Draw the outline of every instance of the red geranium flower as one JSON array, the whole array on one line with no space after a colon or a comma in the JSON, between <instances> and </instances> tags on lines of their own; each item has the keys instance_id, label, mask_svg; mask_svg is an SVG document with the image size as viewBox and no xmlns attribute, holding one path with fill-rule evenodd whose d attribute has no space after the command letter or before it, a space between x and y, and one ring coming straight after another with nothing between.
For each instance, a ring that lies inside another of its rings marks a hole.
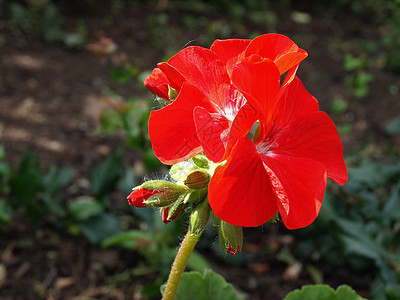
<instances>
[{"instance_id":1,"label":"red geranium flower","mask_svg":"<svg viewBox=\"0 0 400 300\"><path fill-rule=\"evenodd\" d=\"M260 112L259 118L260 126L252 140L246 135L238 139L226 163L217 169L210 182L208 198L213 212L224 221L239 226L258 226L270 220L278 210L286 227L290 229L300 228L309 225L319 213L328 176L342 186L347 180L347 173L343 158L343 148L335 126L326 113L319 111L318 101L307 92L293 70L288 73L282 87L280 87L280 71L276 64L270 60L254 55L234 66L232 73L232 82L245 97L250 105Z\"/></svg>"},{"instance_id":2,"label":"red geranium flower","mask_svg":"<svg viewBox=\"0 0 400 300\"><path fill-rule=\"evenodd\" d=\"M213 43L211 50L199 47L191 47L185 48L167 62L158 64L158 66L145 81L145 85L155 94L172 102L162 109L152 112L149 119L149 133L155 155L165 164L174 164L192 157L197 154L204 151L208 158L215 162L219 162L226 158L238 138L247 133L258 118L258 113L249 105L244 97L231 83L232 67L245 57L255 54L271 59L278 67L280 75L299 64L307 55L305 51L299 48L287 37L276 34L266 34L252 40L233 40L217 41ZM170 87L179 93L176 99L170 99L168 93Z\"/></svg>"}]
</instances>

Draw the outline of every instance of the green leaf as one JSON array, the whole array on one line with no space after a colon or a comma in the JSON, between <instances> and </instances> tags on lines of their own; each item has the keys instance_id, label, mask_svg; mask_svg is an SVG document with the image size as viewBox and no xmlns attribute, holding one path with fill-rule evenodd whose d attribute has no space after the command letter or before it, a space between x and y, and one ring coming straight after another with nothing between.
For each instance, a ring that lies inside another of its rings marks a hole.
<instances>
[{"instance_id":1,"label":"green leaf","mask_svg":"<svg viewBox=\"0 0 400 300\"><path fill-rule=\"evenodd\" d=\"M44 188L46 193L50 195L54 195L55 194L61 189L67 185L72 179L75 173L75 170L71 167L69 167L63 168L59 170L53 164L52 167L51 165L48 173L47 173L43 179Z\"/></svg>"},{"instance_id":2,"label":"green leaf","mask_svg":"<svg viewBox=\"0 0 400 300\"><path fill-rule=\"evenodd\" d=\"M111 79L115 82L121 84L129 82L132 78L133 77L137 75L139 71L136 67L134 67L129 64L128 64L124 66L118 66L111 69L110 74Z\"/></svg>"},{"instance_id":3,"label":"green leaf","mask_svg":"<svg viewBox=\"0 0 400 300\"><path fill-rule=\"evenodd\" d=\"M120 176L122 166L121 165L121 156L118 152L106 159L101 163L95 167L91 173L90 177L92 186L92 191L95 196L99 198L103 196L108 192L114 188L117 183Z\"/></svg>"},{"instance_id":4,"label":"green leaf","mask_svg":"<svg viewBox=\"0 0 400 300\"><path fill-rule=\"evenodd\" d=\"M397 220L398 220L398 216L400 216L400 181L392 190L390 196L388 200L385 204L383 208L383 215L385 219L384 221Z\"/></svg>"},{"instance_id":5,"label":"green leaf","mask_svg":"<svg viewBox=\"0 0 400 300\"><path fill-rule=\"evenodd\" d=\"M0 199L0 225L4 224L8 224L11 222L12 216L12 210L10 206L8 204L5 199L1 198Z\"/></svg>"},{"instance_id":6,"label":"green leaf","mask_svg":"<svg viewBox=\"0 0 400 300\"><path fill-rule=\"evenodd\" d=\"M227 300L238 300L242 299L237 293L232 285L226 282L224 278L220 275L209 269L205 269L202 275L198 272L187 272L183 273L176 295L175 300L206 300L210 299Z\"/></svg>"},{"instance_id":7,"label":"green leaf","mask_svg":"<svg viewBox=\"0 0 400 300\"><path fill-rule=\"evenodd\" d=\"M342 114L347 110L349 105L347 101L343 99L339 98L335 98L331 103L331 110L336 114Z\"/></svg>"},{"instance_id":8,"label":"green leaf","mask_svg":"<svg viewBox=\"0 0 400 300\"><path fill-rule=\"evenodd\" d=\"M106 248L117 246L125 249L134 251L137 250L137 244L139 243L143 244L144 243L154 243L155 237L153 233L143 231L139 230L130 230L128 231L124 231L116 234L102 241L101 247Z\"/></svg>"},{"instance_id":9,"label":"green leaf","mask_svg":"<svg viewBox=\"0 0 400 300\"><path fill-rule=\"evenodd\" d=\"M3 160L5 157L5 151L3 146L1 144L0 147L0 160Z\"/></svg>"},{"instance_id":10,"label":"green leaf","mask_svg":"<svg viewBox=\"0 0 400 300\"><path fill-rule=\"evenodd\" d=\"M301 290L298 289L289 293L283 300L306 300L304 299L311 300L360 300L365 299L357 295L355 291L348 286L344 285L340 286L336 291L327 285L316 285L306 285L301 288Z\"/></svg>"},{"instance_id":11,"label":"green leaf","mask_svg":"<svg viewBox=\"0 0 400 300\"><path fill-rule=\"evenodd\" d=\"M200 272L204 272L205 270L210 268L210 266L206 259L200 254L197 252L192 252L189 258L187 265L188 268L194 271Z\"/></svg>"},{"instance_id":12,"label":"green leaf","mask_svg":"<svg viewBox=\"0 0 400 300\"><path fill-rule=\"evenodd\" d=\"M119 219L115 216L104 212L99 214L98 214L82 221L78 223L78 225L82 233L91 243L96 244L100 243L103 240L115 234L121 230Z\"/></svg>"},{"instance_id":13,"label":"green leaf","mask_svg":"<svg viewBox=\"0 0 400 300\"><path fill-rule=\"evenodd\" d=\"M100 124L102 128L102 130L109 134L111 134L122 128L123 128L123 120L122 122L121 116L119 112L115 110L106 110L101 113L100 118Z\"/></svg>"},{"instance_id":14,"label":"green leaf","mask_svg":"<svg viewBox=\"0 0 400 300\"><path fill-rule=\"evenodd\" d=\"M31 202L40 190L42 190L43 186L42 174L39 163L35 155L29 150L23 157L20 162L18 168L16 172L12 174L10 182L11 186L11 193L17 198L19 202L27 204Z\"/></svg>"},{"instance_id":15,"label":"green leaf","mask_svg":"<svg viewBox=\"0 0 400 300\"><path fill-rule=\"evenodd\" d=\"M342 285L338 287L336 291L336 295L338 300L360 300L365 299L358 295L357 295L355 291L349 286L345 285Z\"/></svg>"},{"instance_id":16,"label":"green leaf","mask_svg":"<svg viewBox=\"0 0 400 300\"><path fill-rule=\"evenodd\" d=\"M346 251L349 253L358 255L366 257L374 260L377 262L382 259L392 260L391 254L385 250L382 245L378 244L369 234L366 230L364 224L340 218L339 217L336 221L339 226L346 235L341 235L340 237L344 243Z\"/></svg>"},{"instance_id":17,"label":"green leaf","mask_svg":"<svg viewBox=\"0 0 400 300\"><path fill-rule=\"evenodd\" d=\"M69 205L68 210L69 215L76 221L81 221L89 218L93 216L98 214L104 210L102 205L98 202L97 202L95 198L88 196L82 196L77 198Z\"/></svg>"}]
</instances>

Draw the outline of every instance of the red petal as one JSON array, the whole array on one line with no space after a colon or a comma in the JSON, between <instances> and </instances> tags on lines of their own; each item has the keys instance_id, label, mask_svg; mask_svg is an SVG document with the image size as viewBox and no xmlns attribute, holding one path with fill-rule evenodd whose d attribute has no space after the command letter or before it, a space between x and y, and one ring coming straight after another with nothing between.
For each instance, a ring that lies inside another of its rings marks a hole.
<instances>
[{"instance_id":1,"label":"red petal","mask_svg":"<svg viewBox=\"0 0 400 300\"><path fill-rule=\"evenodd\" d=\"M232 123L229 133L228 142L226 146L224 160L229 156L233 146L236 144L237 140L247 134L251 131L252 127L259 118L259 114L257 110L247 102L239 111Z\"/></svg>"},{"instance_id":2,"label":"red petal","mask_svg":"<svg viewBox=\"0 0 400 300\"><path fill-rule=\"evenodd\" d=\"M282 154L300 158L307 158L318 161L326 168L327 176L342 185L346 182L348 178L345 164L343 158L343 147L334 124L325 112L318 111L304 115L289 122L285 127L280 129L276 136L273 139L274 143L277 143L278 147L271 151L276 154Z\"/></svg>"},{"instance_id":3,"label":"red petal","mask_svg":"<svg viewBox=\"0 0 400 300\"><path fill-rule=\"evenodd\" d=\"M272 183L274 193L275 193L278 207L281 218L287 228L292 229L302 228L312 223L318 215L321 207L326 185L326 174L324 166L320 163L310 159L293 157L282 155L275 155L271 156L265 155L261 155L264 162Z\"/></svg>"},{"instance_id":4,"label":"red petal","mask_svg":"<svg viewBox=\"0 0 400 300\"><path fill-rule=\"evenodd\" d=\"M264 126L266 130L265 135L269 136L275 131L279 130L285 126L289 122L303 115L318 111L319 107L318 102L304 87L300 80L296 77L288 81L281 87L278 98L275 105L270 122Z\"/></svg>"},{"instance_id":5,"label":"red petal","mask_svg":"<svg viewBox=\"0 0 400 300\"><path fill-rule=\"evenodd\" d=\"M244 58L244 52L246 48L250 42L250 40L240 39L228 39L226 40L216 40L211 46L210 50L217 54L219 58L226 66L229 75L231 75L233 66L235 64Z\"/></svg>"},{"instance_id":6,"label":"red petal","mask_svg":"<svg viewBox=\"0 0 400 300\"><path fill-rule=\"evenodd\" d=\"M233 149L227 163L217 169L210 181L208 194L210 206L217 217L231 224L242 226L254 227L263 224L272 218L277 210L276 200L272 190L269 178L259 154L256 149L255 144L251 142L248 137L241 137Z\"/></svg>"},{"instance_id":7,"label":"red petal","mask_svg":"<svg viewBox=\"0 0 400 300\"><path fill-rule=\"evenodd\" d=\"M185 81L185 79L178 70L167 62L162 62L157 65L159 69L163 72L168 79L170 86L179 92L180 91L182 86Z\"/></svg>"},{"instance_id":8,"label":"red petal","mask_svg":"<svg viewBox=\"0 0 400 300\"><path fill-rule=\"evenodd\" d=\"M197 135L203 148L204 152L208 159L212 160L214 162L220 162L224 156L225 150L225 146L228 136L227 132L229 128L229 122L223 115L216 113L211 114L204 108L199 106L194 109L194 117L196 128Z\"/></svg>"},{"instance_id":9,"label":"red petal","mask_svg":"<svg viewBox=\"0 0 400 300\"><path fill-rule=\"evenodd\" d=\"M171 165L190 158L203 151L198 138L196 132L195 124L193 118L193 111L196 106L201 106L214 113L215 109L213 105L197 88L189 84L185 83L181 91L175 101L163 108L159 110L151 112L149 120L149 134L155 154L163 164Z\"/></svg>"},{"instance_id":10,"label":"red petal","mask_svg":"<svg viewBox=\"0 0 400 300\"><path fill-rule=\"evenodd\" d=\"M255 54L268 58L274 61L277 66L281 75L291 68L300 63L303 59L307 57L307 52L301 49L291 40L287 37L283 35L277 34L266 34L258 37L251 41L246 50L244 55L249 56Z\"/></svg>"},{"instance_id":11,"label":"red petal","mask_svg":"<svg viewBox=\"0 0 400 300\"><path fill-rule=\"evenodd\" d=\"M229 85L230 80L224 64L217 56L217 55L210 50L202 47L192 46L184 49L170 59L167 64L160 64L159 67L167 76L171 80L170 75L174 78L174 83L178 85L183 79L187 82L199 88L209 99L221 106L220 102L221 96L221 89L225 89ZM176 72L182 76L182 78L178 78L179 77ZM175 89L179 90L177 87L173 86Z\"/></svg>"},{"instance_id":12,"label":"red petal","mask_svg":"<svg viewBox=\"0 0 400 300\"><path fill-rule=\"evenodd\" d=\"M169 83L168 79L165 75L159 68L155 68L150 75L145 78L144 83L147 88L154 94L160 97L168 100L169 99L168 92L168 83Z\"/></svg>"},{"instance_id":13,"label":"red petal","mask_svg":"<svg viewBox=\"0 0 400 300\"><path fill-rule=\"evenodd\" d=\"M246 98L248 103L254 107L254 110L259 111L263 118L259 121L268 123L268 121L275 105L279 89L280 79L279 71L273 62L268 59L262 59L258 56L253 55L245 59L234 67L232 75L232 82Z\"/></svg>"},{"instance_id":14,"label":"red petal","mask_svg":"<svg viewBox=\"0 0 400 300\"><path fill-rule=\"evenodd\" d=\"M152 196L160 193L160 191L144 189L145 188L135 188L127 198L129 205L137 207L146 207L146 206L143 202Z\"/></svg>"}]
</instances>

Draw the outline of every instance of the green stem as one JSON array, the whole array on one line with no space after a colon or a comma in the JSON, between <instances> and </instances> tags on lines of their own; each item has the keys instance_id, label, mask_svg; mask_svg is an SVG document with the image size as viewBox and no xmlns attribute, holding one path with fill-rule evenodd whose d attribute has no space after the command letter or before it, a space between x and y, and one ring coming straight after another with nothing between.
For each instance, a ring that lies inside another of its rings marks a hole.
<instances>
[{"instance_id":1,"label":"green stem","mask_svg":"<svg viewBox=\"0 0 400 300\"><path fill-rule=\"evenodd\" d=\"M189 258L194 248L202 233L202 231L198 234L191 234L189 229L182 243L172 266L166 286L162 300L174 300L175 296L182 274L185 268Z\"/></svg>"}]
</instances>

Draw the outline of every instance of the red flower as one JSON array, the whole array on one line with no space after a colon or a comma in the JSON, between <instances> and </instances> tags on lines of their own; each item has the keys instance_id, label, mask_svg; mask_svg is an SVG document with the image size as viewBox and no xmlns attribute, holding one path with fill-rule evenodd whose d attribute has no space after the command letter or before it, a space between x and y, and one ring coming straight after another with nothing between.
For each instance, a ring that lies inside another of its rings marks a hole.
<instances>
[{"instance_id":1,"label":"red flower","mask_svg":"<svg viewBox=\"0 0 400 300\"><path fill-rule=\"evenodd\" d=\"M307 92L293 70L288 73L282 86L280 87L280 71L278 66L270 60L254 55L244 60L232 69L232 82L259 114L260 126L252 140L246 135L238 139L226 163L217 169L210 182L208 197L213 212L224 221L239 226L258 226L270 220L278 210L286 227L290 229L300 228L309 225L319 213L328 176L342 186L347 180L347 173L343 158L343 148L335 126L326 113L319 111L317 100Z\"/></svg>"},{"instance_id":2,"label":"red flower","mask_svg":"<svg viewBox=\"0 0 400 300\"><path fill-rule=\"evenodd\" d=\"M191 47L185 48L167 62L158 64L158 66L145 81L145 85L155 94L168 100L172 103L161 109L151 113L149 120L149 133L155 155L165 164L174 164L192 157L199 153L204 151L208 158L215 162L221 161L227 157L238 138L247 133L258 118L258 114L247 102L241 93L231 83L231 75L233 66L245 57L255 54L272 59L277 66L281 74L299 64L307 55L305 51L298 48L291 40L284 36L276 34L267 34L252 40L233 40L215 41L210 50L199 47ZM175 100L169 99L168 90L170 86L179 93Z\"/></svg>"}]
</instances>

